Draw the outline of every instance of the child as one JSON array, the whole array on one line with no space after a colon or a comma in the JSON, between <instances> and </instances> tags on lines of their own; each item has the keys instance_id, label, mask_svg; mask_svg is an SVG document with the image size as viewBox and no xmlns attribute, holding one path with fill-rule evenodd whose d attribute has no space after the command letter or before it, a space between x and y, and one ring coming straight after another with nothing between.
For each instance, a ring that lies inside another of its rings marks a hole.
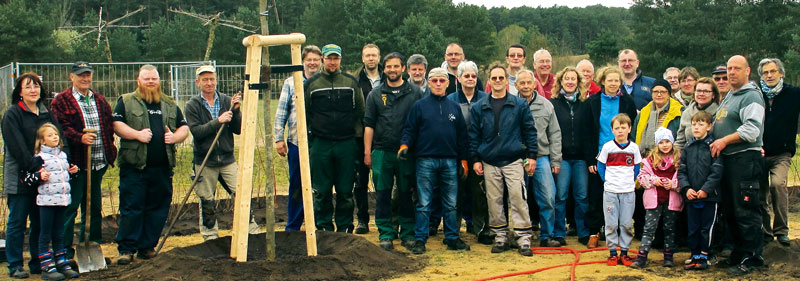
<instances>
[{"instance_id":1,"label":"child","mask_svg":"<svg viewBox=\"0 0 800 281\"><path fill-rule=\"evenodd\" d=\"M635 207L635 180L642 160L639 148L635 143L627 141L631 130L631 120L627 114L622 113L615 116L611 123L614 140L605 143L597 157L598 163L598 172L604 182L603 204L605 224L605 232L607 244L610 251L610 256L607 262L608 266L614 266L620 263L627 266L631 265L634 261L627 255L633 236L632 218ZM617 246L621 248L621 257L617 256Z\"/></svg>"},{"instance_id":2,"label":"child","mask_svg":"<svg viewBox=\"0 0 800 281\"><path fill-rule=\"evenodd\" d=\"M691 119L693 140L685 146L678 171L678 176L681 192L686 199L688 222L688 242L692 255L691 262L684 267L688 270L702 270L708 268L708 259L710 254L710 233L716 216L717 206L720 197L719 192L719 187L723 171L723 167L721 157L711 157L710 144L715 140L707 133L712 129L713 119L708 113L701 111L694 114Z\"/></svg>"},{"instance_id":3,"label":"child","mask_svg":"<svg viewBox=\"0 0 800 281\"><path fill-rule=\"evenodd\" d=\"M677 167L680 154L673 146L674 139L671 130L662 127L657 129L655 133L655 147L651 149L643 163L641 172L638 177L638 181L645 190L643 194L643 204L646 211L641 245L636 260L631 266L635 268L645 268L647 261L647 257L659 220L663 221L664 245L664 267L674 267L673 251L676 247L675 240L675 227L677 218L683 207L683 201L680 193L678 193Z\"/></svg>"},{"instance_id":4,"label":"child","mask_svg":"<svg viewBox=\"0 0 800 281\"><path fill-rule=\"evenodd\" d=\"M63 229L65 221L64 213L66 206L70 204L71 200L69 179L70 175L78 172L78 167L68 163L66 153L61 151L62 145L57 128L52 123L45 123L37 131L37 136L34 149L37 158L35 162L41 164L41 168L37 167L38 171L29 174L25 179L30 186L38 186L38 194L36 198L36 203L39 207L40 217L40 234L38 243L41 254L39 256L43 280L62 280L66 278L79 278L79 273L72 269L67 260L66 255L67 251L63 244ZM55 254L49 250L51 240Z\"/></svg>"}]
</instances>

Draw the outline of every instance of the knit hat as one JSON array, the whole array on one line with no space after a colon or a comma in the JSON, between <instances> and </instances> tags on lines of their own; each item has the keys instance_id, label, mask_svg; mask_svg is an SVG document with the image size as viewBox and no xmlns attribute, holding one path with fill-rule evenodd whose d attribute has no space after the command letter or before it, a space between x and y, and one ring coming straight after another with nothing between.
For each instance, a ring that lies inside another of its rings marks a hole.
<instances>
[{"instance_id":1,"label":"knit hat","mask_svg":"<svg viewBox=\"0 0 800 281\"><path fill-rule=\"evenodd\" d=\"M656 86L660 86L665 87L668 92L668 93L672 93L672 90L670 85L669 82L663 79L656 79L651 88L651 90L655 88Z\"/></svg>"},{"instance_id":2,"label":"knit hat","mask_svg":"<svg viewBox=\"0 0 800 281\"><path fill-rule=\"evenodd\" d=\"M674 142L674 138L671 130L668 129L663 127L659 127L655 132L655 136L654 140L656 144L660 143L661 140L669 140L670 142Z\"/></svg>"},{"instance_id":3,"label":"knit hat","mask_svg":"<svg viewBox=\"0 0 800 281\"><path fill-rule=\"evenodd\" d=\"M430 70L428 74L428 79L430 79L434 77L443 77L448 78L448 75L446 70L442 68L437 67Z\"/></svg>"}]
</instances>

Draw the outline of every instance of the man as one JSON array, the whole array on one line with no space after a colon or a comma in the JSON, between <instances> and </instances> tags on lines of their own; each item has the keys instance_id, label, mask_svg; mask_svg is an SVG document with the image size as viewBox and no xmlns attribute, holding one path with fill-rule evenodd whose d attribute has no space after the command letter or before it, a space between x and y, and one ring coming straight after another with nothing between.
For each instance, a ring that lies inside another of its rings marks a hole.
<instances>
[{"instance_id":1,"label":"man","mask_svg":"<svg viewBox=\"0 0 800 281\"><path fill-rule=\"evenodd\" d=\"M430 71L428 80L431 94L415 103L408 115L407 121L404 125L400 148L397 154L398 159L404 160L408 159L409 149L413 149L416 156L417 201L416 216L415 241L411 251L415 254L423 254L426 250L425 245L429 235L429 220L431 199L434 190L439 189L443 209L445 244L448 250L471 250L460 238L457 223L456 206L458 190L457 183L457 176L466 177L467 134L465 122L458 105L446 97L446 89L449 83L446 70L436 67Z\"/></svg>"},{"instance_id":2,"label":"man","mask_svg":"<svg viewBox=\"0 0 800 281\"><path fill-rule=\"evenodd\" d=\"M727 70L727 65L720 65L716 67L712 72L712 76L719 90L720 94L720 100L724 99L724 98L730 90L730 86L728 81Z\"/></svg>"},{"instance_id":3,"label":"man","mask_svg":"<svg viewBox=\"0 0 800 281\"><path fill-rule=\"evenodd\" d=\"M507 49L506 58L507 70L509 73L509 86L508 90L510 94L517 96L518 91L515 84L517 77L517 72L523 68L526 60L526 54L524 46L517 44L513 44ZM487 92L491 92L491 85L487 83L485 91Z\"/></svg>"},{"instance_id":4,"label":"man","mask_svg":"<svg viewBox=\"0 0 800 281\"><path fill-rule=\"evenodd\" d=\"M354 231L358 234L365 234L369 232L369 207L368 198L369 168L363 163L364 155L363 138L359 136L356 140L355 170L354 171L355 184L353 190L357 213L358 225ZM358 75L358 85L365 101L373 88L377 88L383 82L383 66L379 65L380 57L380 51L377 45L373 44L367 44L362 47L362 60L363 66Z\"/></svg>"},{"instance_id":5,"label":"man","mask_svg":"<svg viewBox=\"0 0 800 281\"><path fill-rule=\"evenodd\" d=\"M314 212L317 229L325 231L353 232L353 195L354 167L356 152L356 138L363 137L362 121L364 110L364 99L355 77L345 73L340 69L342 49L338 45L328 44L322 48L324 69L304 82L304 86L310 145L311 179L314 196ZM336 205L332 207L332 187L336 192ZM336 228L333 223L334 211Z\"/></svg>"},{"instance_id":6,"label":"man","mask_svg":"<svg viewBox=\"0 0 800 281\"><path fill-rule=\"evenodd\" d=\"M549 100L551 96L553 86L555 82L555 76L552 72L552 57L548 50L540 49L534 53L533 58L534 59L533 66L536 75L537 87L538 93Z\"/></svg>"},{"instance_id":7,"label":"man","mask_svg":"<svg viewBox=\"0 0 800 281\"><path fill-rule=\"evenodd\" d=\"M414 54L409 57L407 62L408 70L409 77L408 82L412 84L416 85L420 88L423 93L425 93L427 89L427 80L425 76L427 71L428 63L426 59L423 55L419 54Z\"/></svg>"},{"instance_id":8,"label":"man","mask_svg":"<svg viewBox=\"0 0 800 281\"><path fill-rule=\"evenodd\" d=\"M762 238L762 223L759 204L759 182L763 168L763 159L761 155L764 113L764 103L762 95L756 86L749 82L750 67L744 56L737 55L730 58L727 63L727 70L731 91L721 103L715 117L712 133L715 140L710 146L713 156L722 156L724 169L721 188L722 206L731 233L736 243L729 259L724 264L731 267L730 272L735 275L743 275L751 272L754 266L760 266L765 263L761 256Z\"/></svg>"},{"instance_id":9,"label":"man","mask_svg":"<svg viewBox=\"0 0 800 281\"><path fill-rule=\"evenodd\" d=\"M279 155L288 159L289 183L288 215L285 231L299 231L304 219L303 201L302 199L298 144L297 141L297 129L296 116L294 79L291 75L284 82L281 92L276 112L273 129L275 136L275 146L276 150ZM302 49L303 78L303 82L314 75L319 72L320 65L322 54L320 49L314 45L308 45ZM287 126L288 132L284 133Z\"/></svg>"},{"instance_id":10,"label":"man","mask_svg":"<svg viewBox=\"0 0 800 281\"><path fill-rule=\"evenodd\" d=\"M535 171L537 151L537 135L532 116L524 99L507 94L507 72L502 66L495 65L490 68L490 79L492 86L492 94L472 106L470 115L471 119L469 131L470 153L474 163L473 168L478 175L484 176L489 209L489 225L496 237L491 253L501 253L508 249L508 227L504 207L504 192L508 193L508 204L511 209L509 213L515 231L518 235L519 253L525 256L532 256L531 245L532 228L524 194L523 171L531 174ZM525 157L525 165L520 157Z\"/></svg>"},{"instance_id":11,"label":"man","mask_svg":"<svg viewBox=\"0 0 800 281\"><path fill-rule=\"evenodd\" d=\"M403 57L400 53L394 52L389 54L383 59L386 81L369 93L368 98L365 102L364 127L364 162L368 167L372 167L373 181L377 196L376 200L375 223L379 232L380 246L386 250L393 250L393 240L398 237L398 230L402 245L411 250L414 244L414 214L411 189L408 182L414 178L413 161L409 160L398 160L397 152L400 147L400 140L402 129L409 112L416 101L422 97L422 93L418 87L403 80L402 76L405 69L405 62ZM395 183L397 187L397 218L393 220L392 201L392 189Z\"/></svg>"},{"instance_id":12,"label":"man","mask_svg":"<svg viewBox=\"0 0 800 281\"><path fill-rule=\"evenodd\" d=\"M445 54L444 59L446 60L442 63L441 68L446 69L448 73L448 86L445 93L452 93L461 88L461 86L457 78L457 70L460 63L465 59L465 55L462 47L457 43L451 43L447 45ZM484 87L480 78L478 78L477 87L478 89L482 89Z\"/></svg>"},{"instance_id":13,"label":"man","mask_svg":"<svg viewBox=\"0 0 800 281\"><path fill-rule=\"evenodd\" d=\"M782 61L776 58L764 58L759 64L758 70L761 76L760 88L765 101L766 109L764 120L763 147L767 172L762 176L760 184L761 213L762 217L765 242L771 242L776 236L779 243L784 246L790 246L788 219L788 191L787 187L788 173L796 148L795 140L796 132L785 128L796 128L798 117L800 117L800 89L784 82L785 70ZM770 210L774 215L774 221L770 221Z\"/></svg>"},{"instance_id":14,"label":"man","mask_svg":"<svg viewBox=\"0 0 800 281\"><path fill-rule=\"evenodd\" d=\"M665 70L665 71L663 75L663 79L667 81L670 84L672 92L669 95L674 96L676 92L678 92L680 89L679 77L681 72L679 68L675 67L670 67Z\"/></svg>"},{"instance_id":15,"label":"man","mask_svg":"<svg viewBox=\"0 0 800 281\"><path fill-rule=\"evenodd\" d=\"M228 186L236 187L238 169L234 155L234 134L240 134L241 130L240 94L231 97L217 91L217 79L215 67L208 65L203 65L196 70L196 84L200 89L201 95L192 97L185 106L186 120L193 138L193 161L195 174L200 172L202 163L210 148L218 130L223 126L225 126L216 143L201 174L195 175L200 177L195 187L195 191L200 201L198 205L199 211L199 228L204 240L217 239L218 235L215 195L216 191L216 184L219 178ZM257 232L258 226L253 220L250 225L250 232Z\"/></svg>"},{"instance_id":16,"label":"man","mask_svg":"<svg viewBox=\"0 0 800 281\"><path fill-rule=\"evenodd\" d=\"M625 49L620 51L618 58L618 65L623 72L623 86L621 89L624 93L632 96L637 110L640 110L652 100L652 97L650 92L655 79L650 77L644 76L638 68L640 63L637 53L630 49Z\"/></svg>"},{"instance_id":17,"label":"man","mask_svg":"<svg viewBox=\"0 0 800 281\"><path fill-rule=\"evenodd\" d=\"M588 89L588 95L587 97L595 94L600 92L601 88L595 83L594 78L594 67L592 63L588 59L580 60L576 66L577 71L584 77L584 83L583 87Z\"/></svg>"},{"instance_id":18,"label":"man","mask_svg":"<svg viewBox=\"0 0 800 281\"><path fill-rule=\"evenodd\" d=\"M116 239L119 255L117 263L123 265L133 262L133 254L138 253L137 258L148 259L155 256L154 248L160 236L169 211L172 196L172 169L176 166L175 153L175 144L183 142L188 135L189 129L181 111L174 101L161 91L161 83L158 71L153 65L145 65L140 68L137 80L138 87L135 92L124 94L118 100L113 115L114 132L121 138L118 161L120 181L119 192L119 206L120 212L119 227Z\"/></svg>"},{"instance_id":19,"label":"man","mask_svg":"<svg viewBox=\"0 0 800 281\"><path fill-rule=\"evenodd\" d=\"M117 154L117 149L114 144L112 116L112 110L103 95L91 89L93 76L93 68L88 63L80 61L73 64L69 77L72 82L72 87L56 95L51 104L51 112L61 126L64 138L69 147L72 160L81 170L72 180L70 184L70 193L72 200L64 211L65 221L63 237L64 245L68 250L67 258L72 259L74 255L73 241L75 220L79 206L81 210L80 238L84 237L87 210L85 204L87 180L87 161L91 161L91 227L89 234L89 240L101 243L102 209L101 181L108 167L113 164ZM86 149L92 145L92 154L91 159L87 159ZM86 133L82 131L86 128L96 129L97 133Z\"/></svg>"}]
</instances>

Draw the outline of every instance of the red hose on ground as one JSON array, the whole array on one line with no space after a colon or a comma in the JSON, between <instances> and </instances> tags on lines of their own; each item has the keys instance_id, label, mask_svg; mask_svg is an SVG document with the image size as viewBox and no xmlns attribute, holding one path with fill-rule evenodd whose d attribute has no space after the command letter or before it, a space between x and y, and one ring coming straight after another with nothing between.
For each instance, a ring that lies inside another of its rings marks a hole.
<instances>
[{"instance_id":1,"label":"red hose on ground","mask_svg":"<svg viewBox=\"0 0 800 281\"><path fill-rule=\"evenodd\" d=\"M535 248L532 248L534 254L568 254L572 253L575 257L574 261L570 263L552 266L526 271L509 273L476 280L479 281L491 280L515 276L532 274L551 269L568 266L571 266L570 276L570 280L575 280L575 270L576 266L581 265L593 264L606 263L606 260L582 262L580 262L580 253L596 251L608 250L608 247L600 247L591 249L577 250L565 247L539 247Z\"/></svg>"}]
</instances>

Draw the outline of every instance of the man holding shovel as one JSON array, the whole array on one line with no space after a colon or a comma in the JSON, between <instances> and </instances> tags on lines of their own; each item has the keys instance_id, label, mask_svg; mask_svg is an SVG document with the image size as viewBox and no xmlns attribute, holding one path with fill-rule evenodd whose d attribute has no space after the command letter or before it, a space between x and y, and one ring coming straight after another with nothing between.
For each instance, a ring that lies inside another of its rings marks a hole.
<instances>
[{"instance_id":1,"label":"man holding shovel","mask_svg":"<svg viewBox=\"0 0 800 281\"><path fill-rule=\"evenodd\" d=\"M89 240L101 243L101 224L102 220L101 209L101 181L109 165L113 165L117 155L117 149L114 144L111 107L105 99L103 95L91 89L93 69L87 62L76 62L73 66L69 77L72 82L72 87L56 95L52 102L51 111L61 126L65 140L69 145L71 156L75 164L82 169L87 168L87 161L91 162L91 222ZM67 255L69 259L73 259L75 251L73 247L74 225L78 209L81 208L80 237L83 237L86 222L87 172L80 172L71 181L71 194L72 200L65 210L64 244L68 251ZM91 159L87 159L87 146L91 146ZM98 133L85 133L84 129L96 130Z\"/></svg>"}]
</instances>

